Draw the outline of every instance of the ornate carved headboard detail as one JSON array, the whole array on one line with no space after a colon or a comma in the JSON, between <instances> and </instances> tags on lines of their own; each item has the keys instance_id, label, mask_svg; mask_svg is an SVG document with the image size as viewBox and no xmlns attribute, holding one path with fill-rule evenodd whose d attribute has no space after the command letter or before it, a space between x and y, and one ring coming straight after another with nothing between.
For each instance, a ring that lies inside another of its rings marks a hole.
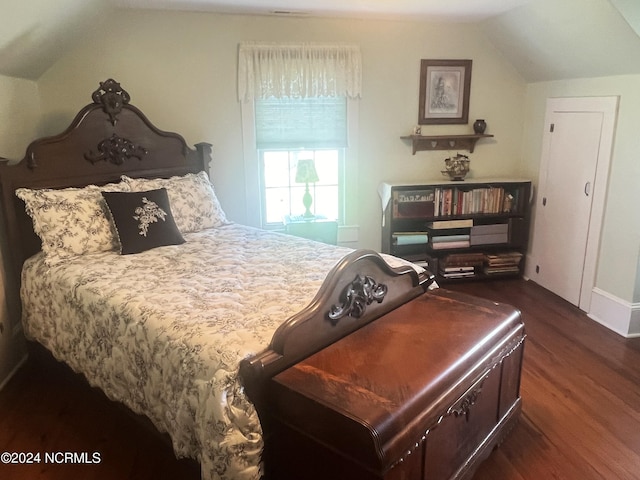
<instances>
[{"instance_id":1,"label":"ornate carved headboard detail","mask_svg":"<svg viewBox=\"0 0 640 480\"><path fill-rule=\"evenodd\" d=\"M18 283L22 262L40 249L40 241L33 231L32 222L24 210L24 203L13 194L17 188L52 188L81 187L90 184L102 184L119 181L121 176L157 178L209 170L211 158L211 144L201 143L191 149L180 134L158 130L140 110L130 103L130 95L114 79L106 79L91 96L93 101L80 110L67 128L60 134L35 140L28 146L23 160L13 165L0 161L0 197L2 201L2 225L5 229L3 257L10 276Z\"/></svg>"},{"instance_id":2,"label":"ornate carved headboard detail","mask_svg":"<svg viewBox=\"0 0 640 480\"><path fill-rule=\"evenodd\" d=\"M107 161L119 165L124 164L126 160L135 157L140 160L149 152L143 147L134 145L132 142L113 133L111 137L100 142L97 147L98 153L91 151L84 155L87 160L93 163L103 161Z\"/></svg>"},{"instance_id":3,"label":"ornate carved headboard detail","mask_svg":"<svg viewBox=\"0 0 640 480\"><path fill-rule=\"evenodd\" d=\"M92 163L96 163L100 161L107 161L121 166L127 160L133 157L140 159L149 152L143 146L135 145L133 142L114 133L112 136L101 141L97 146L98 154L91 151L84 154L85 158ZM114 127L117 122L119 114L124 106L129 104L130 98L128 92L121 88L120 84L113 79L109 79L104 82L100 82L100 87L91 95L94 103L102 105L102 109L109 117L111 123Z\"/></svg>"},{"instance_id":4,"label":"ornate carved headboard detail","mask_svg":"<svg viewBox=\"0 0 640 480\"><path fill-rule=\"evenodd\" d=\"M130 100L130 96L127 91L122 88L119 83L112 79L109 79L104 82L100 82L100 86L92 95L93 102L97 104L101 104L104 112L109 115L112 125L115 125L117 121L117 117L125 104L129 104Z\"/></svg>"}]
</instances>

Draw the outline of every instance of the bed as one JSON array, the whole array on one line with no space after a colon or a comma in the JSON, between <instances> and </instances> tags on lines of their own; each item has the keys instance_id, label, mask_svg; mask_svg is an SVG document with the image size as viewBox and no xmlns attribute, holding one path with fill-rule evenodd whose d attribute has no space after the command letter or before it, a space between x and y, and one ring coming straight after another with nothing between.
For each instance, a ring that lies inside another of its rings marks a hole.
<instances>
[{"instance_id":1,"label":"bed","mask_svg":"<svg viewBox=\"0 0 640 480\"><path fill-rule=\"evenodd\" d=\"M3 254L9 269L8 283L20 286L25 336L41 345L116 401L151 420L159 432L168 432L177 456L195 458L200 462L203 480L257 479L263 475L263 453L279 449L265 447L277 429L270 413L277 405L271 381L346 338L356 338L367 327L436 288L432 276L422 268L367 250L350 250L228 222L210 181L211 145L202 143L190 148L179 134L158 130L130 100L129 94L114 79L107 79L92 95L92 102L80 110L64 133L31 142L21 163L0 166L0 183L6 239ZM521 348L524 337L517 312L500 310L501 325L492 335L516 325L517 335L509 334L497 350L482 354L482 368L494 370ZM519 354L510 383L516 389L507 412L499 418L482 452L497 444L519 413ZM445 295L435 295L430 301L450 302ZM473 451L470 466L483 456ZM384 471L402 462L395 459Z\"/></svg>"}]
</instances>

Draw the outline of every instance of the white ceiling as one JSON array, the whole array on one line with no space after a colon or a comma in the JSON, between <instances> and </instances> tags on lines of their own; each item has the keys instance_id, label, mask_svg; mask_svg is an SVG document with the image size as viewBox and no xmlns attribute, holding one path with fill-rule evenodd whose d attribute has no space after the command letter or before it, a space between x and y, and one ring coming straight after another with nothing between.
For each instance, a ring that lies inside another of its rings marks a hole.
<instances>
[{"instance_id":1,"label":"white ceiling","mask_svg":"<svg viewBox=\"0 0 640 480\"><path fill-rule=\"evenodd\" d=\"M139 8L272 15L405 19L440 22L475 22L527 82L572 78L633 74L640 73L640 0L54 0L0 0L0 75L36 80L91 30L91 25L109 10L123 11L129 8Z\"/></svg>"},{"instance_id":2,"label":"white ceiling","mask_svg":"<svg viewBox=\"0 0 640 480\"><path fill-rule=\"evenodd\" d=\"M285 15L363 17L430 19L436 21L450 21L465 22L478 21L501 14L513 9L540 0L356 0L352 1L338 0L109 0L113 4L121 7L192 10L228 13L274 14Z\"/></svg>"}]
</instances>

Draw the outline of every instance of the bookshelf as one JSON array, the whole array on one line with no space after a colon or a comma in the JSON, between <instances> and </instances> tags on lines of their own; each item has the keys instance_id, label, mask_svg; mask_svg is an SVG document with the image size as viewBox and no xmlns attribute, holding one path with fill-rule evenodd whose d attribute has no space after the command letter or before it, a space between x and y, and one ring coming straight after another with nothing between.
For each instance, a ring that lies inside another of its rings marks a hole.
<instances>
[{"instance_id":1,"label":"bookshelf","mask_svg":"<svg viewBox=\"0 0 640 480\"><path fill-rule=\"evenodd\" d=\"M439 282L488 279L522 275L529 233L531 185L529 180L511 179L476 179L460 182L427 182L419 184L403 184L383 183L378 187L383 206L382 251L411 261L424 266L434 273Z\"/></svg>"}]
</instances>

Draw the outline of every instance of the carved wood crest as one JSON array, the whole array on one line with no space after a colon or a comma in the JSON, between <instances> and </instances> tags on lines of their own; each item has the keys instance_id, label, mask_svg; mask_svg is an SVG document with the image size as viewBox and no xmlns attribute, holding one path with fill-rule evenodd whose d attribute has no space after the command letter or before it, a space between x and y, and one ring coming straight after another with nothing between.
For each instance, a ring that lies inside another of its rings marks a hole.
<instances>
[{"instance_id":1,"label":"carved wood crest","mask_svg":"<svg viewBox=\"0 0 640 480\"><path fill-rule=\"evenodd\" d=\"M104 112L109 116L111 123L115 126L118 114L121 112L123 106L129 103L130 99L130 95L121 87L119 83L112 79L107 79L106 81L100 82L100 86L92 95L93 102L97 104L101 104Z\"/></svg>"},{"instance_id":2,"label":"carved wood crest","mask_svg":"<svg viewBox=\"0 0 640 480\"><path fill-rule=\"evenodd\" d=\"M148 153L148 150L141 146L137 146L127 139L118 136L114 134L110 137L100 142L97 147L98 153L91 151L84 155L85 159L94 164L101 161L106 161L117 165L121 165L127 160L134 157L140 160Z\"/></svg>"},{"instance_id":3,"label":"carved wood crest","mask_svg":"<svg viewBox=\"0 0 640 480\"><path fill-rule=\"evenodd\" d=\"M340 298L341 304L336 304L331 307L328 313L328 317L332 324L336 325L341 318L348 316L359 318L365 313L367 306L374 302L381 303L387 292L387 286L383 284L378 284L371 276L356 275L355 279L348 285L344 289Z\"/></svg>"},{"instance_id":4,"label":"carved wood crest","mask_svg":"<svg viewBox=\"0 0 640 480\"><path fill-rule=\"evenodd\" d=\"M482 392L483 383L482 383L477 387L470 391L455 405L451 407L447 413L449 414L453 414L455 417L464 416L467 422L469 421L469 416L471 409L475 404L479 397Z\"/></svg>"}]
</instances>

